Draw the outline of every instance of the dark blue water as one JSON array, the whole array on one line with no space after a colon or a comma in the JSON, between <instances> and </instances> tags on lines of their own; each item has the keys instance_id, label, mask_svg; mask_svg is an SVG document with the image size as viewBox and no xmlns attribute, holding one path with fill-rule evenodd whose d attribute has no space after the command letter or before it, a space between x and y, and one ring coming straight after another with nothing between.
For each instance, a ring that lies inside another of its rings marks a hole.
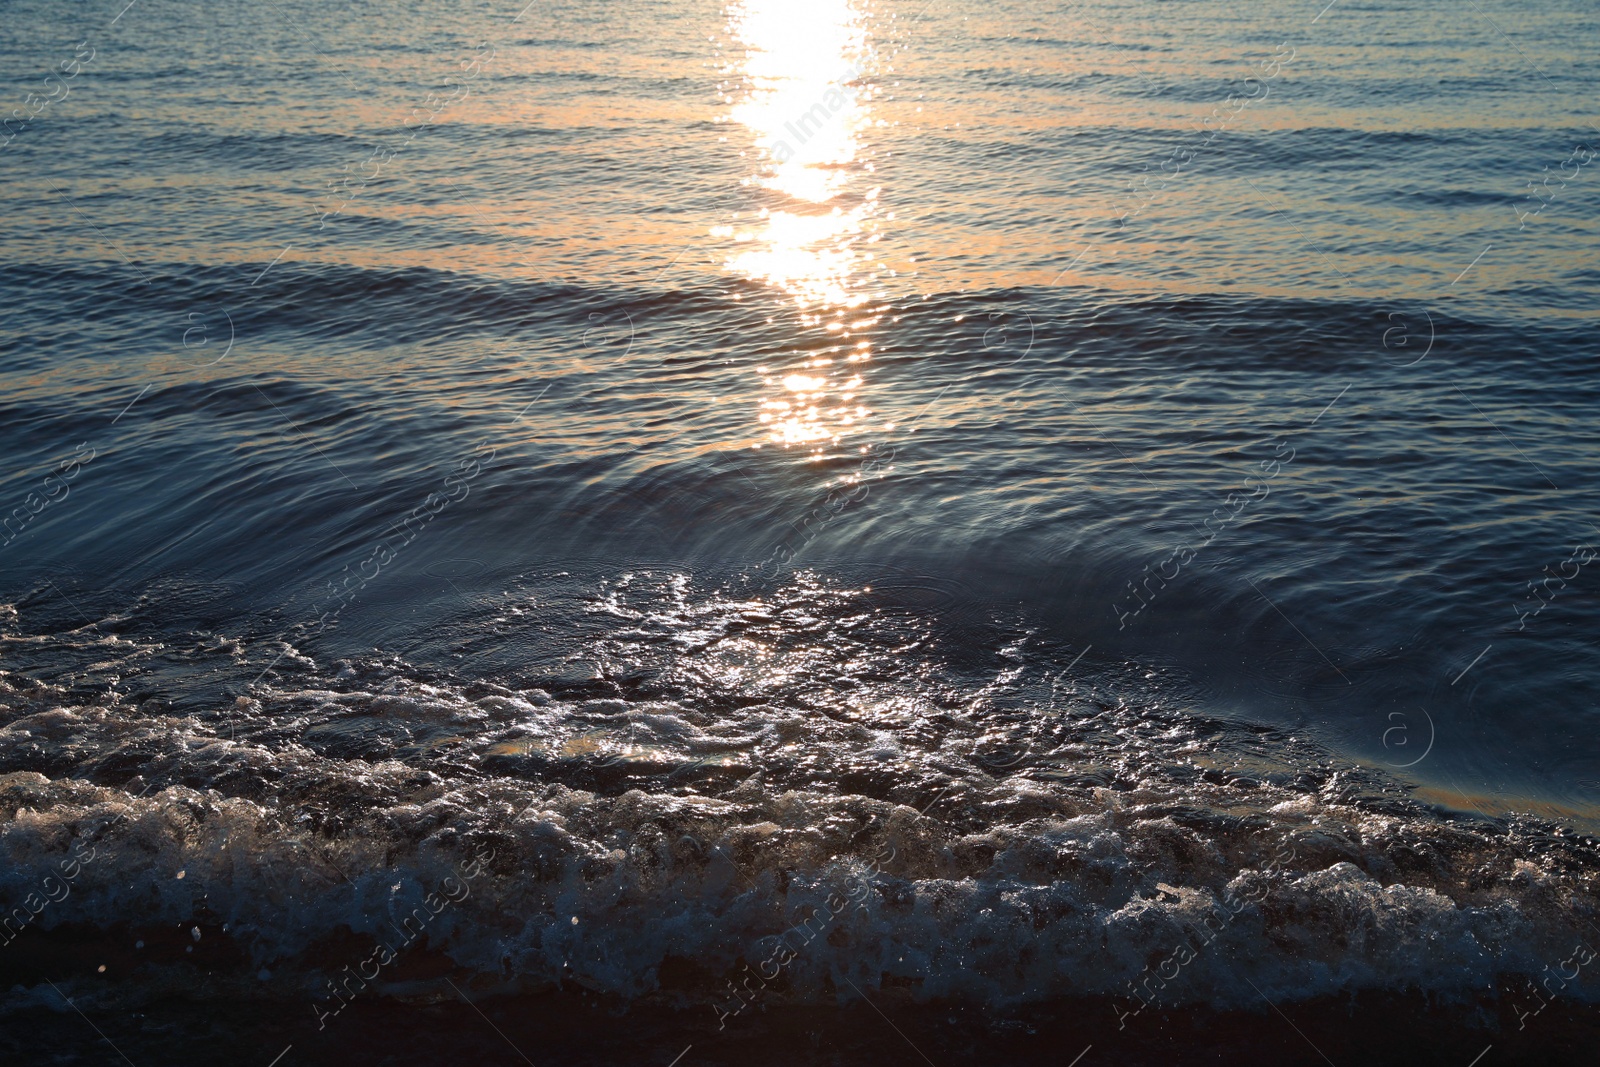
<instances>
[{"instance_id":1,"label":"dark blue water","mask_svg":"<svg viewBox=\"0 0 1600 1067\"><path fill-rule=\"evenodd\" d=\"M1231 1007L1377 990L1509 997L1592 930L1599 821L1600 477L1592 332L1600 287L1593 19L1582 4L1210 5L847 4L207 5L7 3L0 44L17 107L0 151L0 457L5 892L23 898L74 836L126 816L75 894L32 924L214 923L276 996L326 998L333 931L369 939L481 843L501 850L493 882L439 920L428 943L480 982L695 1000L808 908L866 878L875 895L783 972L785 1003L889 987L1001 1006L1129 991L1201 913L1258 882L1272 894L1234 930L1244 950L1205 954L1160 1002ZM307 875L310 849L341 873L326 883Z\"/></svg>"}]
</instances>

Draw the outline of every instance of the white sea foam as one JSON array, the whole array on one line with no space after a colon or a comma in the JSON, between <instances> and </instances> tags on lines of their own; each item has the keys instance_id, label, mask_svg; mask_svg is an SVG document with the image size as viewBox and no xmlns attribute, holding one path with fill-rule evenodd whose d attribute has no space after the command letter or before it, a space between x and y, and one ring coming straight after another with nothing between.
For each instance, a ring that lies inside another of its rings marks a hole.
<instances>
[{"instance_id":1,"label":"white sea foam","mask_svg":"<svg viewBox=\"0 0 1600 1067\"><path fill-rule=\"evenodd\" d=\"M749 672L736 627L685 652L676 635L755 614L735 604L687 611L658 634L675 658L663 669L636 637L590 650L605 675L652 679L629 690L582 672L549 670L539 677L462 678L415 670L390 658L292 666L203 713L181 714L125 699L126 676L155 671L162 656L257 670L236 639L122 640L108 669L99 639L63 637L86 666L54 682L0 675L0 900L19 904L83 842L99 851L64 899L33 917L27 937L82 923L130 940L146 928L204 928L243 951L237 980L322 996L326 976L369 955L473 855L493 854L466 897L433 917L406 952L436 952L506 989L576 985L621 996L721 997L728 977L770 959L780 941L797 946L763 993L776 1001L825 1001L850 987L909 986L917 996L1007 1005L1107 994L1133 1012L1142 1004L1232 1006L1367 990L1471 994L1512 975L1530 979L1597 933L1593 843L1527 817L1464 823L1428 810L1382 776L1342 766L1312 746L1146 704L1079 701L1046 724L993 712L994 686L968 702L887 670L862 630L836 625L819 651L818 628ZM402 994L413 980L386 972L374 990Z\"/></svg>"}]
</instances>

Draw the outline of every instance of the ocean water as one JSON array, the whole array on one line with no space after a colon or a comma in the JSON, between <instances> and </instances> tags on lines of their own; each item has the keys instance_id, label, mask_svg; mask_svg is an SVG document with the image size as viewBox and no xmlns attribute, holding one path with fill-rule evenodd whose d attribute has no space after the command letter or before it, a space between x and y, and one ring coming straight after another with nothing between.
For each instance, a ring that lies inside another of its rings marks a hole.
<instances>
[{"instance_id":1,"label":"ocean water","mask_svg":"<svg viewBox=\"0 0 1600 1067\"><path fill-rule=\"evenodd\" d=\"M1600 139L1593 11L1575 0L1053 3L867 0L494 4L5 2L0 38L11 102L0 149L0 897L0 1044L14 1062L214 1062L224 1046L294 1062L642 1062L692 1060L1027 1062L1386 1062L1579 1062L1597 1027L1600 853L1600 443L1593 329L1600 304Z\"/></svg>"}]
</instances>

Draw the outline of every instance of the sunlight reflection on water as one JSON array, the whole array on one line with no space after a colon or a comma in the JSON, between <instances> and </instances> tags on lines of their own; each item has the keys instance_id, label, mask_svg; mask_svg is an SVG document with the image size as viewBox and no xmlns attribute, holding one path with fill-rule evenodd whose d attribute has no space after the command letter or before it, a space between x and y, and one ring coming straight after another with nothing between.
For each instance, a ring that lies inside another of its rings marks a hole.
<instances>
[{"instance_id":1,"label":"sunlight reflection on water","mask_svg":"<svg viewBox=\"0 0 1600 1067\"><path fill-rule=\"evenodd\" d=\"M859 189L872 181L872 164L866 157L865 133L872 126L869 92L861 73L871 56L861 14L846 0L817 5L778 0L745 0L730 9L730 22L746 49L742 69L746 90L731 115L753 135L758 163L750 182L773 195L750 230L719 227L720 236L732 236L744 248L729 259L728 268L792 294L804 324L836 334L837 344L765 378L768 391L758 416L776 445L821 448L850 432L871 410L855 401L863 380L857 369L870 357L870 345L852 334L876 320L845 321L841 313L870 300L857 278L873 257L864 247L875 242L879 187Z\"/></svg>"}]
</instances>

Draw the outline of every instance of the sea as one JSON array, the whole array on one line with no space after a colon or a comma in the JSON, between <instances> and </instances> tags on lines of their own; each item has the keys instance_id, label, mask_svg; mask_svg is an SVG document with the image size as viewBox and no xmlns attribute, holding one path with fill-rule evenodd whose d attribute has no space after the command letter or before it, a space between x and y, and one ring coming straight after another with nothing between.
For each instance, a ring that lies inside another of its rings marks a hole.
<instances>
[{"instance_id":1,"label":"sea","mask_svg":"<svg viewBox=\"0 0 1600 1067\"><path fill-rule=\"evenodd\" d=\"M531 0L3 0L0 13L0 675L0 1059L13 1064L789 1064L1590 1063L1600 1023L1600 388L1594 331L1600 306L1600 27L1585 0Z\"/></svg>"}]
</instances>

